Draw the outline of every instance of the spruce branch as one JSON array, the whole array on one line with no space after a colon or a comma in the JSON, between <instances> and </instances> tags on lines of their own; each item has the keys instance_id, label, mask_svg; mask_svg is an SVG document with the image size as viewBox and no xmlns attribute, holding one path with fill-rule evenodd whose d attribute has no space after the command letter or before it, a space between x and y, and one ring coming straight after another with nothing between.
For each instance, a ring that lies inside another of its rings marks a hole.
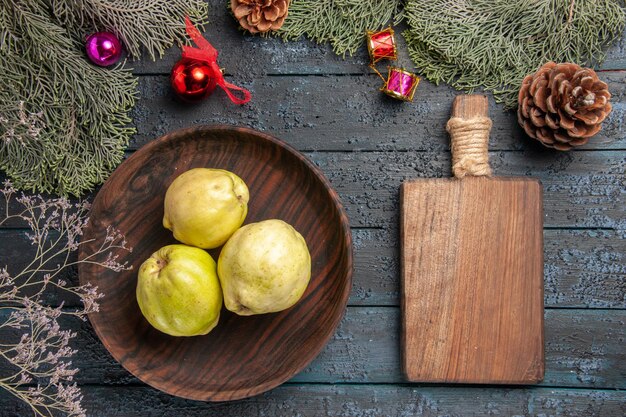
<instances>
[{"instance_id":1,"label":"spruce branch","mask_svg":"<svg viewBox=\"0 0 626 417\"><path fill-rule=\"evenodd\" d=\"M17 187L30 191L55 193L63 195L79 195L105 181L112 170L122 161L125 148L134 132L129 113L135 103L137 79L121 65L114 68L100 68L90 63L85 56L83 34L108 28L120 35L132 56L138 56L142 46L152 58L174 42L184 39L184 16L188 15L202 22L206 14L206 4L200 0L135 0L0 0L0 138L0 167Z\"/></svg>"},{"instance_id":2,"label":"spruce branch","mask_svg":"<svg viewBox=\"0 0 626 417\"><path fill-rule=\"evenodd\" d=\"M418 70L434 83L446 82L461 90L470 91L480 87L493 92L497 101L504 102L506 108L515 107L517 94L523 77L548 61L576 63L583 66L599 65L604 57L603 49L617 38L623 30L626 19L623 0L605 0L600 2L589 0L465 0L407 0L403 13L410 29L403 33L409 47L410 55Z\"/></svg>"},{"instance_id":3,"label":"spruce branch","mask_svg":"<svg viewBox=\"0 0 626 417\"><path fill-rule=\"evenodd\" d=\"M6 121L0 127L0 166L19 188L36 191L78 195L104 181L110 172L123 159L123 151L134 129L128 126L131 120L127 114L135 102L136 80L129 71L120 68L106 69L94 66L86 60L80 44L39 7L45 7L44 2L3 0L1 4L0 22L6 35L2 38L15 40L0 47L0 76L4 81L0 96L0 113ZM30 117L37 135L29 135L27 126L21 126L20 140L10 140L11 130L15 131L16 123L25 116Z\"/></svg>"},{"instance_id":4,"label":"spruce branch","mask_svg":"<svg viewBox=\"0 0 626 417\"><path fill-rule=\"evenodd\" d=\"M163 56L165 50L175 43L182 44L185 40L185 16L189 16L194 23L201 26L206 23L208 4L203 0L51 0L53 14L63 27L80 28L83 34L100 30L107 30L117 34L132 58L139 58L143 49L152 60Z\"/></svg>"},{"instance_id":5,"label":"spruce branch","mask_svg":"<svg viewBox=\"0 0 626 417\"><path fill-rule=\"evenodd\" d=\"M335 52L341 55L348 53L352 55L363 43L366 30L379 30L394 17L400 4L400 0L321 0L317 1L301 0L293 0L290 6L288 15L283 26L277 33L285 39L297 39L304 35L319 43L330 42Z\"/></svg>"}]
</instances>

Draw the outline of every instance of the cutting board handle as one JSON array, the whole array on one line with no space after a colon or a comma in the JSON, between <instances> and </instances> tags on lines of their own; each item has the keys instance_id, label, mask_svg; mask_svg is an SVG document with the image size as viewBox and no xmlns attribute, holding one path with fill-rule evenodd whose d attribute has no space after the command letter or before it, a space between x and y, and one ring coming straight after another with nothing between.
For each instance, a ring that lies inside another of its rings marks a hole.
<instances>
[{"instance_id":1,"label":"cutting board handle","mask_svg":"<svg viewBox=\"0 0 626 417\"><path fill-rule=\"evenodd\" d=\"M466 176L491 176L488 158L488 152L489 134L492 124L491 120L488 116L488 101L486 96L480 95L459 95L453 100L451 117L447 124L446 128L450 135L451 139L452 167L453 175L457 178L462 178Z\"/></svg>"}]
</instances>

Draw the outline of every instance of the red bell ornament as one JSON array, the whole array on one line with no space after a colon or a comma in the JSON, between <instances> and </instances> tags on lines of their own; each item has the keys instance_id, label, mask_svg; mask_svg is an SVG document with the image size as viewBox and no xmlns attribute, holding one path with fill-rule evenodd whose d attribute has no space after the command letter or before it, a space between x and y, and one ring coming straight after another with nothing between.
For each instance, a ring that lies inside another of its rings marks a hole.
<instances>
[{"instance_id":1,"label":"red bell ornament","mask_svg":"<svg viewBox=\"0 0 626 417\"><path fill-rule=\"evenodd\" d=\"M217 85L217 80L221 73L215 75L215 69L204 61L191 58L182 58L173 66L170 78L173 91L182 101L193 103L201 101L213 93Z\"/></svg>"},{"instance_id":2,"label":"red bell ornament","mask_svg":"<svg viewBox=\"0 0 626 417\"><path fill-rule=\"evenodd\" d=\"M238 104L244 104L250 101L251 95L249 91L230 83L225 80L221 70L217 63L218 52L201 34L187 16L185 20L187 33L196 46L182 46L182 59L177 62L172 69L170 80L173 90L180 99L187 102L197 102L207 97L215 90L216 86L222 88L232 102Z\"/></svg>"}]
</instances>

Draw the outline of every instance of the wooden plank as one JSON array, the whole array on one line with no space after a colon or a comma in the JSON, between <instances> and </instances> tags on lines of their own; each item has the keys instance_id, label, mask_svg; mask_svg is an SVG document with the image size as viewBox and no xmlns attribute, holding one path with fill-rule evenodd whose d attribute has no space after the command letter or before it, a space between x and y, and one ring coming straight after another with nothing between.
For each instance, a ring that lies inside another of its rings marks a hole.
<instances>
[{"instance_id":1,"label":"wooden plank","mask_svg":"<svg viewBox=\"0 0 626 417\"><path fill-rule=\"evenodd\" d=\"M579 387L583 386L608 387L613 380L615 388L624 386L624 369L608 369L614 366L622 368L623 355L619 340L626 332L624 321L626 312L600 312L557 310L545 310L545 325L546 371L544 380L540 385ZM311 366L291 381L314 382L328 379L329 382L363 382L394 383L406 381L401 369L400 344L400 320L399 311L391 308L359 308L353 307L348 309L347 315L333 339ZM598 372L601 367L604 371Z\"/></svg>"},{"instance_id":2,"label":"wooden plank","mask_svg":"<svg viewBox=\"0 0 626 417\"><path fill-rule=\"evenodd\" d=\"M544 304L549 307L626 308L626 231L547 229L544 233L545 258L544 271ZM352 230L355 260L353 288L351 292L350 305L399 305L399 253L398 234L396 228L384 229L357 229ZM21 230L0 230L0 266L10 264L10 270L14 270L26 261L33 248ZM45 300L54 306L63 301L67 307L76 305L74 300L63 297L52 291ZM78 279L74 268L63 274L63 279L76 284Z\"/></svg>"},{"instance_id":3,"label":"wooden plank","mask_svg":"<svg viewBox=\"0 0 626 417\"><path fill-rule=\"evenodd\" d=\"M626 308L626 230L611 231L603 230L544 230L545 255L544 274L544 303L549 306L576 307Z\"/></svg>"},{"instance_id":4,"label":"wooden plank","mask_svg":"<svg viewBox=\"0 0 626 417\"><path fill-rule=\"evenodd\" d=\"M626 336L626 311L554 310L545 311L546 373L542 385L549 386L624 389L626 385L626 363L623 350L623 341ZM345 316L335 335L317 358L303 371L290 381L301 383L407 383L401 369L400 346L400 310L396 307L349 307ZM80 352L73 358L73 362L80 370L75 379L81 384L134 384L139 382L126 371L110 356L93 332L89 324L73 318L62 318L62 327L76 331L78 335L71 345ZM4 364L0 364L0 374L4 374ZM20 333L16 331L13 337L19 337Z\"/></svg>"},{"instance_id":5,"label":"wooden plank","mask_svg":"<svg viewBox=\"0 0 626 417\"><path fill-rule=\"evenodd\" d=\"M473 170L470 161L488 157L487 147L488 137L476 128L473 148L469 145L468 124L477 117L488 117L488 100L483 95L459 95L453 100L451 116L447 126L450 130L455 178L417 179L403 182L400 191L400 222L402 335L401 342L403 372L409 381L497 384L533 384L542 380L544 373L543 286L543 208L542 187L537 179L526 177L484 177L483 170ZM454 128L459 123L465 127L462 135Z\"/></svg>"},{"instance_id":6,"label":"wooden plank","mask_svg":"<svg viewBox=\"0 0 626 417\"><path fill-rule=\"evenodd\" d=\"M114 387L92 386L82 387L84 398L82 403L90 417L168 417L178 415L188 417L223 417L236 416L279 417L335 417L364 416L409 417L413 416L434 417L438 416L471 417L495 416L538 417L576 416L595 417L623 416L626 412L626 391L616 391L556 389L537 388L533 389L494 389L471 387L341 385L337 386L319 385L292 385L288 384L261 395L241 401L217 403L206 403L173 397L148 387ZM7 417L32 415L25 406L5 392L0 392L0 415Z\"/></svg>"},{"instance_id":7,"label":"wooden plank","mask_svg":"<svg viewBox=\"0 0 626 417\"><path fill-rule=\"evenodd\" d=\"M600 70L614 70L619 69L621 70L626 69L626 31L624 31L621 36L614 45L607 49L606 58L604 62L600 67Z\"/></svg>"},{"instance_id":8,"label":"wooden plank","mask_svg":"<svg viewBox=\"0 0 626 417\"><path fill-rule=\"evenodd\" d=\"M626 229L626 217L624 213L624 199L626 191L623 185L626 178L626 154L618 152L580 152L560 153L539 151L541 152L490 152L490 162L496 176L528 176L540 179L543 183L544 197L544 227L599 227ZM329 178L341 197L353 226L380 227L389 227L398 223L398 202L399 186L404 179L420 177L431 178L450 177L450 159L448 153L413 152L392 153L375 152L356 153L314 153L308 154Z\"/></svg>"},{"instance_id":9,"label":"wooden plank","mask_svg":"<svg viewBox=\"0 0 626 417\"><path fill-rule=\"evenodd\" d=\"M626 195L626 153L614 151L579 151L566 153L546 150L542 148L523 152L490 152L490 160L495 176L531 176L539 179L543 182L545 219L544 226L551 228L563 228L572 227L626 229L626 221L624 200ZM400 184L407 178L434 178L451 177L449 152L306 152L305 155L318 165L339 193L353 227L395 227L398 223L398 197ZM5 210L0 204L0 217Z\"/></svg>"},{"instance_id":10,"label":"wooden plank","mask_svg":"<svg viewBox=\"0 0 626 417\"><path fill-rule=\"evenodd\" d=\"M527 384L542 381L544 371L543 344L543 273L542 198L541 185L533 178L495 177L472 177L460 179L422 179L403 182L401 192L401 286L403 370L410 381L503 384Z\"/></svg>"},{"instance_id":11,"label":"wooden plank","mask_svg":"<svg viewBox=\"0 0 626 417\"><path fill-rule=\"evenodd\" d=\"M546 229L544 233L544 305L551 307L626 308L626 232L606 230L562 230ZM399 262L397 229L353 229L353 241L355 249L355 270L353 288L350 301L350 305L398 305L399 295Z\"/></svg>"},{"instance_id":12,"label":"wooden plank","mask_svg":"<svg viewBox=\"0 0 626 417\"><path fill-rule=\"evenodd\" d=\"M212 124L221 123L247 126L262 130L286 141L300 150L358 151L367 150L404 151L409 150L432 151L449 149L449 139L445 129L452 101L458 92L446 85L435 86L427 81L420 82L414 103L402 103L378 92L381 82L377 76L372 74L318 77L286 76L260 76L238 82L237 77L228 78L233 82L237 82L252 92L252 101L243 107L230 103L223 91L217 91L205 101L194 106L177 102L170 91L169 80L167 76L144 76L139 79L139 100L133 113L137 134L129 146L133 150L171 130L197 124ZM626 149L626 130L622 129L626 121L626 71L603 72L600 77L607 82L612 93L613 111L604 123L603 130L580 149ZM528 138L518 124L514 112L505 112L490 99L490 114L494 122L489 146L491 150L519 150L550 155L556 153L545 148L536 141Z\"/></svg>"}]
</instances>

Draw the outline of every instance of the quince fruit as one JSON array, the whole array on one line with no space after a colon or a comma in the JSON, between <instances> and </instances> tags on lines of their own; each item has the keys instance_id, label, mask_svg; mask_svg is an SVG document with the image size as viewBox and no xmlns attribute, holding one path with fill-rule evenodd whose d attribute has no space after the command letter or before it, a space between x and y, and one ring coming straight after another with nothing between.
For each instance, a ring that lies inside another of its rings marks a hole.
<instances>
[{"instance_id":1,"label":"quince fruit","mask_svg":"<svg viewBox=\"0 0 626 417\"><path fill-rule=\"evenodd\" d=\"M208 334L218 323L223 297L216 271L216 263L208 253L201 249L179 244L162 247L143 263L139 269L136 296L141 312L151 325L162 332L174 336L192 336Z\"/></svg>"},{"instance_id":2,"label":"quince fruit","mask_svg":"<svg viewBox=\"0 0 626 417\"><path fill-rule=\"evenodd\" d=\"M243 180L233 173L222 169L197 168L186 171L176 178L165 192L163 226L172 231L175 239L183 243L205 249L215 248L224 244L228 239L242 224L248 212L249 191Z\"/></svg>"},{"instance_id":3,"label":"quince fruit","mask_svg":"<svg viewBox=\"0 0 626 417\"><path fill-rule=\"evenodd\" d=\"M226 309L243 316L282 311L294 305L303 295L311 276L311 257L304 238L290 225L282 220L272 219L246 225L237 230L223 247L218 260L218 275L223 291Z\"/></svg>"}]
</instances>

